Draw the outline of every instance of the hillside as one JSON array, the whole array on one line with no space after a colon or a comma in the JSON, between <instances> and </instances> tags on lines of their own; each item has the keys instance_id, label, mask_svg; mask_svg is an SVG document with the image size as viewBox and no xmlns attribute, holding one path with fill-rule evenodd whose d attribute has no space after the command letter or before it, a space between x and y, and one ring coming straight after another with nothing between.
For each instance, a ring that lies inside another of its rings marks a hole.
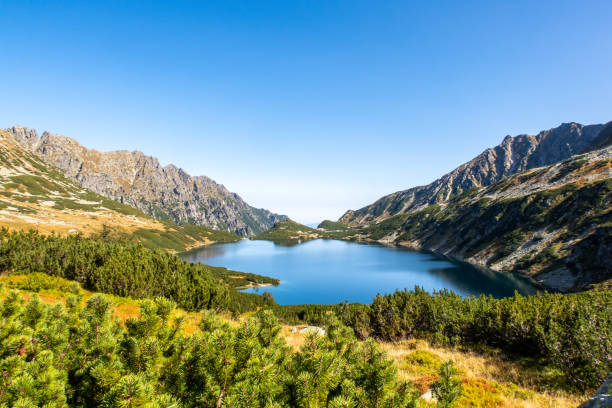
<instances>
[{"instance_id":1,"label":"hillside","mask_svg":"<svg viewBox=\"0 0 612 408\"><path fill-rule=\"evenodd\" d=\"M555 128L532 135L506 136L500 145L487 149L475 158L429 184L397 192L383 197L372 204L355 211L349 210L338 220L352 226L365 225L386 219L395 215L408 213L422 209L429 205L446 203L455 196L476 187L485 187L496 183L508 176L534 168L550 165L569 158L574 155L605 147L609 143L612 130L612 121L605 125L590 125L586 126L576 123L565 123Z\"/></svg>"},{"instance_id":2,"label":"hillside","mask_svg":"<svg viewBox=\"0 0 612 408\"><path fill-rule=\"evenodd\" d=\"M496 270L518 272L531 276L546 288L567 292L610 285L612 277L612 146L572 157L554 165L532 169L504 178L499 182L486 187L474 187L443 202L432 204L362 226L349 228L346 232L336 231L343 234L345 239L365 240L429 250Z\"/></svg>"},{"instance_id":3,"label":"hillside","mask_svg":"<svg viewBox=\"0 0 612 408\"><path fill-rule=\"evenodd\" d=\"M269 240L281 245L293 245L314 239L321 238L321 232L317 230L291 220L278 221L271 229L270 229L259 235L251 238L255 240Z\"/></svg>"},{"instance_id":4,"label":"hillside","mask_svg":"<svg viewBox=\"0 0 612 408\"><path fill-rule=\"evenodd\" d=\"M120 203L85 189L73 181L66 178L59 169L43 161L40 157L25 149L9 132L0 131L0 225L11 229L22 230L34 229L46 233L95 235L100 234L110 235L119 238L138 241L151 248L161 248L173 251L181 251L213 242L227 242L239 239L236 235L203 227L190 225L178 226L169 221L161 222L128 205Z\"/></svg>"},{"instance_id":5,"label":"hillside","mask_svg":"<svg viewBox=\"0 0 612 408\"><path fill-rule=\"evenodd\" d=\"M5 274L42 273L79 282L86 289L135 298L141 298L161 296L169 298L187 310L211 309L239 311L244 307L251 311L257 307L254 302L263 303L263 298L257 295L238 292L237 289L258 284L276 285L280 281L270 277L230 270L226 268L184 261L176 255L157 249L150 249L134 243L101 237L88 238L77 235L62 237L55 235L44 235L35 231L17 232L1 228L0 233L0 269Z\"/></svg>"},{"instance_id":6,"label":"hillside","mask_svg":"<svg viewBox=\"0 0 612 408\"><path fill-rule=\"evenodd\" d=\"M550 387L550 371L544 367L531 367L527 369L520 363L510 361L495 353L477 353L433 344L429 341L412 339L399 342L378 342L378 346L385 352L401 379L409 381L422 396L420 406L436 406L427 402L429 388L436 381L439 369L444 361L452 360L457 368L461 386L461 395L454 407L494 406L504 408L527 406L535 408L550 407L550 401L554 400L557 408L574 407L586 398L580 393L570 393L558 390L546 391ZM234 321L224 314L214 316L201 312L190 312L169 306L165 322L148 314L153 310L161 311L162 300L141 300L93 292L83 289L75 282L55 277L49 277L41 274L0 276L0 295L2 310L9 310L9 305L17 306L15 314L25 310L16 305L15 299L26 305L30 302L40 311L58 310L63 311L61 304L81 313L92 309L93 305L101 305L104 312L103 320L117 319L124 326L134 328L136 321L145 326L143 317L149 317L147 328L155 328L177 321L178 331L174 336L194 339L195 335L208 335L207 330L212 320L216 328L222 323L228 326L220 327L228 332L250 321L245 315ZM284 353L305 353L309 336L303 325L280 325L276 322L274 327L278 332L278 337L285 345ZM14 387L11 392L2 394L0 401L4 403L14 397ZM32 398L35 390L26 388L21 391L21 397ZM28 365L23 366L9 373L11 379L18 376L21 370L27 371ZM39 320L35 327L42 335L45 321ZM83 323L90 323L93 316L77 320ZM12 315L9 324L19 319ZM29 350L22 357L30 356L33 350ZM155 398L157 393L151 393L150 397ZM358 346L363 346L364 342L359 342ZM32 333L34 339L37 333Z\"/></svg>"},{"instance_id":7,"label":"hillside","mask_svg":"<svg viewBox=\"0 0 612 408\"><path fill-rule=\"evenodd\" d=\"M159 220L168 220L180 225L185 224L193 224L246 236L258 234L273 226L275 222L287 218L262 209L251 207L236 194L228 191L225 187L204 176L193 177L172 164L162 167L156 158L145 155L138 151L131 152L123 151L101 152L83 147L74 139L45 132L40 137L35 130L17 126L5 130L10 133L25 147L62 171L66 177L77 182L83 187L113 200L130 205Z\"/></svg>"}]
</instances>

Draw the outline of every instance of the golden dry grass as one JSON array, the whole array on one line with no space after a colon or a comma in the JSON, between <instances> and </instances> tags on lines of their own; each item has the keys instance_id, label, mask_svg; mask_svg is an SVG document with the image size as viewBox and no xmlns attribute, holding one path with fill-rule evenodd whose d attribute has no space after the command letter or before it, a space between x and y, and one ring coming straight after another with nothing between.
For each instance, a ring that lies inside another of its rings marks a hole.
<instances>
[{"instance_id":1,"label":"golden dry grass","mask_svg":"<svg viewBox=\"0 0 612 408\"><path fill-rule=\"evenodd\" d=\"M7 209L0 210L0 226L10 230L25 231L33 229L43 234L49 234L53 233L63 236L79 233L88 236L102 232L106 226L114 233L129 235L140 229L163 232L167 230L167 226L157 220L131 215L126 215L113 210L103 209L96 211L90 211L67 209L60 210L31 203L18 202L13 204L33 210L35 213L24 213ZM203 237L197 240L190 237L191 242L185 246L184 250L188 250L213 243L210 239ZM9 200L2 199L7 203L13 203Z\"/></svg>"},{"instance_id":2,"label":"golden dry grass","mask_svg":"<svg viewBox=\"0 0 612 408\"><path fill-rule=\"evenodd\" d=\"M538 385L538 375L535 370L527 369L516 363L493 354L489 355L443 347L436 347L423 340L409 340L396 343L382 343L383 349L394 359L402 377L412 382L424 393L437 378L437 365L443 361L452 360L461 374L463 395L456 407L499 407L550 408L577 407L587 396L575 396L560 392L552 392L542 391Z\"/></svg>"},{"instance_id":3,"label":"golden dry grass","mask_svg":"<svg viewBox=\"0 0 612 408\"><path fill-rule=\"evenodd\" d=\"M307 326L282 326L280 334L285 340L290 347L296 353L302 345L303 345L305 341L304 334L300 333L299 329ZM294 327L297 330L293 331Z\"/></svg>"},{"instance_id":4,"label":"golden dry grass","mask_svg":"<svg viewBox=\"0 0 612 408\"><path fill-rule=\"evenodd\" d=\"M119 232L131 233L138 229L143 228L161 230L165 228L161 222L151 219L122 214L111 210L89 211L70 209L57 209L35 203L19 202L4 198L3 202L32 210L35 213L23 213L5 209L0 211L0 224L10 229L21 230L35 229L46 234L53 232L63 235L78 232L87 235L100 232L105 225Z\"/></svg>"}]
</instances>

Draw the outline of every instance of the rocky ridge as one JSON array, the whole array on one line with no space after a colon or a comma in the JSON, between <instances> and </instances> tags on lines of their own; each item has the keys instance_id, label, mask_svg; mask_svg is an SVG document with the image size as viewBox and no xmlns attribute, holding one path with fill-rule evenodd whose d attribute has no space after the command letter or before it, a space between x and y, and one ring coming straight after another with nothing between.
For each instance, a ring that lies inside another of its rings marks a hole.
<instances>
[{"instance_id":1,"label":"rocky ridge","mask_svg":"<svg viewBox=\"0 0 612 408\"><path fill-rule=\"evenodd\" d=\"M224 186L205 176L192 176L173 165L162 166L156 158L146 155L139 151L120 151L102 152L86 148L71 138L46 132L39 136L35 130L17 126L5 130L10 133L24 146L41 157L47 162L61 169L68 178L75 180L83 187L122 203L133 206L159 220L170 220L180 225L185 224L199 225L230 232L245 236L258 234L272 227L276 222L287 218L263 209L257 209L247 204L238 195L227 190Z\"/></svg>"},{"instance_id":2,"label":"rocky ridge","mask_svg":"<svg viewBox=\"0 0 612 408\"><path fill-rule=\"evenodd\" d=\"M85 189L73 180L66 178L60 170L29 150L10 133L0 130L0 227L15 230L28 230L33 229L44 234L52 233L61 235L78 234L86 236L102 236L138 242L149 248L158 248L176 252L216 242L231 242L240 239L237 235L194 225L177 226L169 221L156 220L134 207L120 203Z\"/></svg>"},{"instance_id":3,"label":"rocky ridge","mask_svg":"<svg viewBox=\"0 0 612 408\"><path fill-rule=\"evenodd\" d=\"M386 219L392 216L422 209L429 205L443 203L455 196L473 188L489 186L500 181L505 177L530 169L554 164L578 154L605 146L609 141L612 130L612 122L605 125L598 124L586 126L572 122L532 135L506 136L498 146L487 149L472 160L462 165L426 186L420 186L397 192L383 197L372 204L355 211L349 210L341 217L339 221L352 226L364 225Z\"/></svg>"}]
</instances>

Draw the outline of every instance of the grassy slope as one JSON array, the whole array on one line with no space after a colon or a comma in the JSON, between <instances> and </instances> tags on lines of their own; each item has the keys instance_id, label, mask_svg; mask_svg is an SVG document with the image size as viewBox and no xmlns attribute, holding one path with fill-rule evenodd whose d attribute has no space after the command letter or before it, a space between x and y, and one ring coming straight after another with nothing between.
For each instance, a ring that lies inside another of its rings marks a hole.
<instances>
[{"instance_id":1,"label":"grassy slope","mask_svg":"<svg viewBox=\"0 0 612 408\"><path fill-rule=\"evenodd\" d=\"M199 226L190 225L178 226L170 222L159 222L135 208L112 200L82 188L62 175L59 170L23 148L8 133L0 132L0 225L17 230L35 229L45 233L55 232L60 234L81 233L86 235L105 233L137 241L150 248L162 248L173 252L177 252L214 242L232 242L240 239L236 235Z\"/></svg>"},{"instance_id":2,"label":"grassy slope","mask_svg":"<svg viewBox=\"0 0 612 408\"><path fill-rule=\"evenodd\" d=\"M533 366L530 370L516 362L509 361L497 353L490 351L478 353L436 346L421 340L410 340L397 343L381 343L385 351L392 357L401 376L413 382L422 393L426 392L431 383L437 379L437 371L442 361L452 360L460 371L463 395L456 405L457 408L470 407L551 407L550 402L555 401L555 407L574 407L584 400L586 396L569 394L559 391L545 391L551 387L549 374L546 367ZM72 282L64 279L42 275L15 275L0 277L0 298L4 298L10 289L17 289L24 300L29 299L36 292L45 303L63 302L69 287ZM139 300L109 295L103 295L114 304L114 315L123 321L129 318L139 316ZM181 316L185 319L182 329L185 334L192 334L199 330L198 325L202 316L200 312L188 312L178 309L173 312L171 319ZM304 345L304 335L298 331L304 326L283 326L281 334L295 351ZM229 324L236 325L238 321L230 319L230 315L221 315ZM94 294L85 290L84 302ZM435 404L422 401L422 406L435 406Z\"/></svg>"},{"instance_id":3,"label":"grassy slope","mask_svg":"<svg viewBox=\"0 0 612 408\"><path fill-rule=\"evenodd\" d=\"M336 222L328 220L323 220L318 226L319 229L322 229L330 231L346 231L350 229L351 228L347 225L340 222Z\"/></svg>"},{"instance_id":4,"label":"grassy slope","mask_svg":"<svg viewBox=\"0 0 612 408\"><path fill-rule=\"evenodd\" d=\"M317 230L291 220L277 222L274 227L252 238L255 240L269 240L282 245L293 245L310 240L320 238L322 237L320 231Z\"/></svg>"},{"instance_id":5,"label":"grassy slope","mask_svg":"<svg viewBox=\"0 0 612 408\"><path fill-rule=\"evenodd\" d=\"M267 231L251 239L260 240L269 240L281 245L296 245L314 239L342 239L357 240L360 236L361 229L348 226L342 223L325 220L315 229L309 227L291 220L276 223L274 227Z\"/></svg>"}]
</instances>

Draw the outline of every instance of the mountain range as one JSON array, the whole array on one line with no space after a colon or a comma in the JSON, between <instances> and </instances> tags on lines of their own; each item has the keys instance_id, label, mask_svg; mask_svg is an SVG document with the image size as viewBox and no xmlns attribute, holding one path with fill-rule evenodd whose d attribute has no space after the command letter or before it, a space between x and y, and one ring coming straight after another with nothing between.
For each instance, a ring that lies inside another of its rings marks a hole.
<instances>
[{"instance_id":1,"label":"mountain range","mask_svg":"<svg viewBox=\"0 0 612 408\"><path fill-rule=\"evenodd\" d=\"M46 234L53 233L63 235L74 234L102 236L116 240L125 240L138 242L149 248L159 248L174 252L182 251L214 242L225 242L238 241L240 237L231 233L193 225L185 225L179 226L169 221L156 220L136 208L110 199L82 187L76 181L66 178L60 169L48 163L25 147L9 132L0 129L0 225L13 230L28 230L33 229Z\"/></svg>"},{"instance_id":2,"label":"mountain range","mask_svg":"<svg viewBox=\"0 0 612 408\"><path fill-rule=\"evenodd\" d=\"M443 204L455 196L476 187L488 186L498 182L505 177L527 170L556 163L582 153L609 145L612 132L612 121L606 125L599 124L586 126L572 122L532 135L506 136L500 144L483 152L473 159L427 185L396 192L381 198L372 204L355 211L349 210L338 220L349 225L364 225L396 215L418 210L432 204Z\"/></svg>"},{"instance_id":3,"label":"mountain range","mask_svg":"<svg viewBox=\"0 0 612 408\"><path fill-rule=\"evenodd\" d=\"M102 152L84 147L74 139L45 131L40 137L35 130L17 126L5 130L11 134L25 147L42 158L46 162L55 166L62 170L65 176L79 183L82 187L124 204L130 205L159 220L169 220L179 225L188 224L198 225L246 236L258 234L273 226L276 221L285 220L285 216L274 214L267 210L251 207L238 195L227 190L224 186L205 176L192 176L183 170L171 164L163 167L156 158L146 155L139 151L120 151Z\"/></svg>"},{"instance_id":4,"label":"mountain range","mask_svg":"<svg viewBox=\"0 0 612 408\"><path fill-rule=\"evenodd\" d=\"M2 146L0 214L4 224L47 226L52 229L97 233L103 223L154 247L161 247L177 251L207 242L236 240L235 235L222 236L212 229L292 244L319 237L383 243L430 251L502 272L517 272L530 276L544 287L564 292L611 286L612 279L612 127L611 123L587 126L570 122L534 135L506 136L498 146L486 150L475 158L429 184L390 194L361 209L347 211L337 222L325 221L315 230L290 221L287 217L251 207L237 195L205 176L194 177L173 165L162 167L158 160L140 152L116 151L103 153L83 147L74 139L45 132L40 136L33 130L17 126L0 131Z\"/></svg>"},{"instance_id":5,"label":"mountain range","mask_svg":"<svg viewBox=\"0 0 612 408\"><path fill-rule=\"evenodd\" d=\"M319 226L324 236L384 243L431 251L499 271L518 272L531 276L546 288L565 292L581 290L612 283L612 122L585 126L577 123L567 123L535 135L506 136L500 145L486 150L475 158L429 184L390 194L361 209L347 211L336 223L327 221Z\"/></svg>"}]
</instances>

